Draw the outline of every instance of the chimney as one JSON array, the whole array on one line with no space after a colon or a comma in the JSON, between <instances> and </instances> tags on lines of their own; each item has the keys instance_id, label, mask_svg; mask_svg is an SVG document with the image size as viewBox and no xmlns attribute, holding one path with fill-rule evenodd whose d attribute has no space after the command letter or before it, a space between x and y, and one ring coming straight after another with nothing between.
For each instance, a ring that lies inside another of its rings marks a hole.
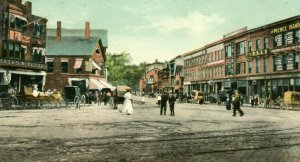
<instances>
[{"instance_id":1,"label":"chimney","mask_svg":"<svg viewBox=\"0 0 300 162\"><path fill-rule=\"evenodd\" d=\"M28 9L28 13L32 14L32 2L28 1L26 1L25 3L25 7L26 5ZM21 2L22 4L22 1Z\"/></svg>"},{"instance_id":2,"label":"chimney","mask_svg":"<svg viewBox=\"0 0 300 162\"><path fill-rule=\"evenodd\" d=\"M56 36L56 41L59 42L61 41L61 21L57 21L57 25Z\"/></svg>"},{"instance_id":3,"label":"chimney","mask_svg":"<svg viewBox=\"0 0 300 162\"><path fill-rule=\"evenodd\" d=\"M90 23L89 22L85 22L85 39L88 40L90 39Z\"/></svg>"}]
</instances>

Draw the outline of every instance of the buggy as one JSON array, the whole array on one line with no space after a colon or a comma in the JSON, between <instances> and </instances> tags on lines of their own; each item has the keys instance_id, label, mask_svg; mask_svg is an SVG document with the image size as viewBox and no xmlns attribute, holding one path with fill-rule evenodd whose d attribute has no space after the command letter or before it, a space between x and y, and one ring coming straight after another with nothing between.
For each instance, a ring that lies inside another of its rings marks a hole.
<instances>
[{"instance_id":1,"label":"buggy","mask_svg":"<svg viewBox=\"0 0 300 162\"><path fill-rule=\"evenodd\" d=\"M115 90L114 90L111 98L109 102L110 102L110 107L114 109L117 109L118 104L123 104L125 99L124 96L124 95L130 87L126 86L117 86Z\"/></svg>"},{"instance_id":2,"label":"buggy","mask_svg":"<svg viewBox=\"0 0 300 162\"><path fill-rule=\"evenodd\" d=\"M77 86L65 86L64 89L64 99L67 105L72 104L73 104L77 107L75 108L80 108L81 105L85 106L86 99L84 94L83 96L80 91L80 88Z\"/></svg>"}]
</instances>

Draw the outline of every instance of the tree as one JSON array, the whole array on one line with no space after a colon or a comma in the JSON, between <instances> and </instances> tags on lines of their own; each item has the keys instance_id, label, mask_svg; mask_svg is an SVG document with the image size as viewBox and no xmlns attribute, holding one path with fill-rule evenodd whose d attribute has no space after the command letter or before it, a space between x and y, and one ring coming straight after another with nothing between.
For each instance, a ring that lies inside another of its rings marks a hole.
<instances>
[{"instance_id":1,"label":"tree","mask_svg":"<svg viewBox=\"0 0 300 162\"><path fill-rule=\"evenodd\" d=\"M119 85L126 85L133 88L137 85L138 85L139 80L141 77L145 72L146 63L145 62L141 63L138 65L132 64L132 58L131 58L129 53L123 52L119 54L115 54L107 53L107 58L106 65L108 68L108 81L114 85L116 86Z\"/></svg>"}]
</instances>

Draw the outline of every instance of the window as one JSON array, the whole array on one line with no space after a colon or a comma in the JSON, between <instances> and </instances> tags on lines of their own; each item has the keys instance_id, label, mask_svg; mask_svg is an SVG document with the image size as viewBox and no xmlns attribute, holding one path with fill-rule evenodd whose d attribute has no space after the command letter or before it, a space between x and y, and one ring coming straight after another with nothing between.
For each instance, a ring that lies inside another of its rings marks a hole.
<instances>
[{"instance_id":1,"label":"window","mask_svg":"<svg viewBox=\"0 0 300 162\"><path fill-rule=\"evenodd\" d=\"M10 14L10 28L20 31L24 33L26 30L26 26L27 22L26 18L16 15L12 14Z\"/></svg>"},{"instance_id":2,"label":"window","mask_svg":"<svg viewBox=\"0 0 300 162\"><path fill-rule=\"evenodd\" d=\"M239 64L238 62L236 65L236 73L237 75L240 74L241 66L240 62Z\"/></svg>"},{"instance_id":3,"label":"window","mask_svg":"<svg viewBox=\"0 0 300 162\"><path fill-rule=\"evenodd\" d=\"M36 21L33 25L33 36L38 37L44 36L45 34L46 26L44 25L39 24L41 23L36 23Z\"/></svg>"},{"instance_id":4,"label":"window","mask_svg":"<svg viewBox=\"0 0 300 162\"><path fill-rule=\"evenodd\" d=\"M286 33L284 33L283 36L283 45L287 45L288 44L287 41L288 34Z\"/></svg>"},{"instance_id":5,"label":"window","mask_svg":"<svg viewBox=\"0 0 300 162\"><path fill-rule=\"evenodd\" d=\"M268 71L268 58L264 58L264 73L267 73Z\"/></svg>"},{"instance_id":6,"label":"window","mask_svg":"<svg viewBox=\"0 0 300 162\"><path fill-rule=\"evenodd\" d=\"M39 57L38 48L34 47L33 48L32 61L34 62L38 62Z\"/></svg>"},{"instance_id":7,"label":"window","mask_svg":"<svg viewBox=\"0 0 300 162\"><path fill-rule=\"evenodd\" d=\"M282 34L277 34L279 35L274 36L274 47L277 47L282 46Z\"/></svg>"},{"instance_id":8,"label":"window","mask_svg":"<svg viewBox=\"0 0 300 162\"><path fill-rule=\"evenodd\" d=\"M68 73L68 62L64 61L65 62L61 62L61 72L64 73Z\"/></svg>"},{"instance_id":9,"label":"window","mask_svg":"<svg viewBox=\"0 0 300 162\"><path fill-rule=\"evenodd\" d=\"M233 68L231 64L227 64L225 67L225 75L227 76L228 75L232 75L233 73Z\"/></svg>"},{"instance_id":10,"label":"window","mask_svg":"<svg viewBox=\"0 0 300 162\"><path fill-rule=\"evenodd\" d=\"M25 61L25 56L27 51L27 47L22 45L21 48L21 60L24 61Z\"/></svg>"},{"instance_id":11,"label":"window","mask_svg":"<svg viewBox=\"0 0 300 162\"><path fill-rule=\"evenodd\" d=\"M252 42L250 41L248 41L248 52L252 52Z\"/></svg>"},{"instance_id":12,"label":"window","mask_svg":"<svg viewBox=\"0 0 300 162\"><path fill-rule=\"evenodd\" d=\"M295 58L294 61L295 59L294 68L294 69L298 69L299 67L299 54L294 54Z\"/></svg>"},{"instance_id":13,"label":"window","mask_svg":"<svg viewBox=\"0 0 300 162\"><path fill-rule=\"evenodd\" d=\"M47 72L51 73L54 72L54 65L53 61L49 61L48 63L47 61Z\"/></svg>"},{"instance_id":14,"label":"window","mask_svg":"<svg viewBox=\"0 0 300 162\"><path fill-rule=\"evenodd\" d=\"M259 50L261 48L260 45L260 39L257 39L256 42L256 50Z\"/></svg>"},{"instance_id":15,"label":"window","mask_svg":"<svg viewBox=\"0 0 300 162\"><path fill-rule=\"evenodd\" d=\"M225 57L227 58L228 57L232 57L232 50L231 46L226 46L225 49Z\"/></svg>"},{"instance_id":16,"label":"window","mask_svg":"<svg viewBox=\"0 0 300 162\"><path fill-rule=\"evenodd\" d=\"M298 30L293 33L295 33L294 38L294 42L296 43L300 42L300 30Z\"/></svg>"},{"instance_id":17,"label":"window","mask_svg":"<svg viewBox=\"0 0 300 162\"><path fill-rule=\"evenodd\" d=\"M257 74L260 73L260 58L256 58L256 72Z\"/></svg>"},{"instance_id":18,"label":"window","mask_svg":"<svg viewBox=\"0 0 300 162\"><path fill-rule=\"evenodd\" d=\"M245 42L243 41L244 42L240 42L236 44L236 48L237 46L236 51L237 49L236 53L239 54L244 54L245 52Z\"/></svg>"},{"instance_id":19,"label":"window","mask_svg":"<svg viewBox=\"0 0 300 162\"><path fill-rule=\"evenodd\" d=\"M252 61L250 61L252 60L248 61L248 74L251 74L252 72Z\"/></svg>"},{"instance_id":20,"label":"window","mask_svg":"<svg viewBox=\"0 0 300 162\"><path fill-rule=\"evenodd\" d=\"M266 36L264 39L264 49L268 49L269 47L268 42L269 44L268 38Z\"/></svg>"}]
</instances>

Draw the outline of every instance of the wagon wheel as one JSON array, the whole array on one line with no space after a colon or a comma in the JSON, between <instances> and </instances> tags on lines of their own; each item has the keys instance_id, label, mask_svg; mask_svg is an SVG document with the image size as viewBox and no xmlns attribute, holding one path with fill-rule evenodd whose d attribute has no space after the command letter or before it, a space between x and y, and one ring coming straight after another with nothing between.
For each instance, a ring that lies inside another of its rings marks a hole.
<instances>
[{"instance_id":1,"label":"wagon wheel","mask_svg":"<svg viewBox=\"0 0 300 162\"><path fill-rule=\"evenodd\" d=\"M74 103L75 107L80 109L80 99L77 95L74 99Z\"/></svg>"},{"instance_id":2,"label":"wagon wheel","mask_svg":"<svg viewBox=\"0 0 300 162\"><path fill-rule=\"evenodd\" d=\"M110 97L109 104L111 109L114 109L115 105L114 102L114 98L112 97Z\"/></svg>"},{"instance_id":3,"label":"wagon wheel","mask_svg":"<svg viewBox=\"0 0 300 162\"><path fill-rule=\"evenodd\" d=\"M80 103L84 104L83 105L83 107L85 107L86 101L85 95L82 95L80 99Z\"/></svg>"},{"instance_id":4,"label":"wagon wheel","mask_svg":"<svg viewBox=\"0 0 300 162\"><path fill-rule=\"evenodd\" d=\"M8 101L9 105L9 108L12 109L16 109L18 104L18 98L17 100L16 96L10 96L8 100L9 102Z\"/></svg>"}]
</instances>

